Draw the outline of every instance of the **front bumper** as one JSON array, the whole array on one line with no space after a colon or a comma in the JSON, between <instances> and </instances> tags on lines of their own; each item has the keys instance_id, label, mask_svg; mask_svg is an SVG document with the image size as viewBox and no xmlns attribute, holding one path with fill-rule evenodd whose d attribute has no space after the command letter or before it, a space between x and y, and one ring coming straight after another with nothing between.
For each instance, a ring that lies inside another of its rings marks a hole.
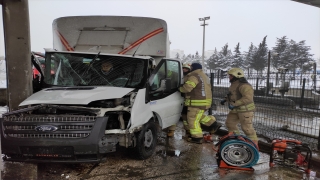
<instances>
[{"instance_id":1,"label":"front bumper","mask_svg":"<svg viewBox=\"0 0 320 180\"><path fill-rule=\"evenodd\" d=\"M2 153L5 155L4 160L8 161L27 162L68 162L72 163L95 162L99 162L102 160L105 153L115 151L115 143L106 141L105 128L109 117L94 117L78 120L76 116L68 120L60 118L64 116L54 117L57 119L63 119L56 122L51 120L45 121L35 118L31 121L26 118L22 120L18 118L1 118L1 141ZM58 127L58 130L54 131L41 129L42 126Z\"/></svg>"}]
</instances>

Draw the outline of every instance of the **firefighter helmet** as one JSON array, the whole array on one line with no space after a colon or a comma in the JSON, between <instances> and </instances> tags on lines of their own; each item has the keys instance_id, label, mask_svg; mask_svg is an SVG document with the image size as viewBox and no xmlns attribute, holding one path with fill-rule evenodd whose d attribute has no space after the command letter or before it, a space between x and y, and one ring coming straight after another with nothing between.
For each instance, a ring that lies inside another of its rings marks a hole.
<instances>
[{"instance_id":1,"label":"firefighter helmet","mask_svg":"<svg viewBox=\"0 0 320 180\"><path fill-rule=\"evenodd\" d=\"M190 71L191 67L191 64L187 63L184 63L182 67L183 68L188 68Z\"/></svg>"},{"instance_id":2,"label":"firefighter helmet","mask_svg":"<svg viewBox=\"0 0 320 180\"><path fill-rule=\"evenodd\" d=\"M226 72L230 75L235 76L233 77L239 78L244 77L244 71L242 69L238 68L232 68Z\"/></svg>"}]
</instances>

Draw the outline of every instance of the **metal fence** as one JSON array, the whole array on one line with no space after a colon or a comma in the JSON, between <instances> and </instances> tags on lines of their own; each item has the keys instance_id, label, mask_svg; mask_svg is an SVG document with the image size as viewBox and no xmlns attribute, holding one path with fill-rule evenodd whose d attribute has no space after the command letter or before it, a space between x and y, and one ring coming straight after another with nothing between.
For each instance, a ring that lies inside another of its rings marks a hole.
<instances>
[{"instance_id":1,"label":"metal fence","mask_svg":"<svg viewBox=\"0 0 320 180\"><path fill-rule=\"evenodd\" d=\"M264 74L255 74L251 73L245 77L253 87L255 91L254 99L256 106L256 110L254 118L254 126L259 137L269 142L275 138L285 138L296 139L309 144L313 150L320 150L319 136L320 118L320 110L319 106L320 98L320 76L309 73L273 73L268 75ZM228 92L228 89L230 85L229 79L226 75L214 73L210 73L213 95L213 114L217 119L219 121L224 122L229 111L228 107L220 105L220 100L222 100Z\"/></svg>"}]
</instances>

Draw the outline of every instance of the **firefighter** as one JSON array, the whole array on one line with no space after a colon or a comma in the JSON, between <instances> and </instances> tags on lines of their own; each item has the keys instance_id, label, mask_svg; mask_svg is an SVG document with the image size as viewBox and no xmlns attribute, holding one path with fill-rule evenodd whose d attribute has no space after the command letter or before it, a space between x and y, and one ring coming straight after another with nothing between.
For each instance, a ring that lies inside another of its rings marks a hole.
<instances>
[{"instance_id":1,"label":"firefighter","mask_svg":"<svg viewBox=\"0 0 320 180\"><path fill-rule=\"evenodd\" d=\"M258 140L255 129L253 128L252 121L254 115L255 107L253 99L254 91L250 83L245 79L243 70L239 68L232 68L227 72L229 76L229 81L231 84L229 88L229 92L225 98L225 99L220 102L222 106L227 102L230 110L227 117L225 124L229 132L233 132L236 134L240 134L239 130L237 126L240 122L242 130L248 138L252 140L258 146Z\"/></svg>"},{"instance_id":2,"label":"firefighter","mask_svg":"<svg viewBox=\"0 0 320 180\"><path fill-rule=\"evenodd\" d=\"M186 132L190 132L187 130L189 130L187 122L187 108L188 107L184 106L182 111L181 114L183 120L184 128L188 131ZM191 64L185 63L184 63L182 67L183 71L184 78L190 71L190 68ZM167 136L170 137L172 137L174 134L176 127L176 125L173 125L169 127L168 130Z\"/></svg>"},{"instance_id":3,"label":"firefighter","mask_svg":"<svg viewBox=\"0 0 320 180\"><path fill-rule=\"evenodd\" d=\"M184 63L182 67L183 69L183 75L185 76L191 71L190 67L191 69L191 64L187 63Z\"/></svg>"},{"instance_id":4,"label":"firefighter","mask_svg":"<svg viewBox=\"0 0 320 180\"><path fill-rule=\"evenodd\" d=\"M187 106L187 118L188 126L190 133L190 137L187 139L189 142L201 144L203 141L203 136L201 127L200 123L206 126L210 129L211 134L217 131L221 127L221 123L217 122L214 116L209 115L209 116L203 113L211 107L212 100L212 96L210 82L209 78L206 76L202 70L202 65L198 63L192 63L191 66L191 71L186 77L184 84L179 88L180 92L185 93L185 106Z\"/></svg>"}]
</instances>

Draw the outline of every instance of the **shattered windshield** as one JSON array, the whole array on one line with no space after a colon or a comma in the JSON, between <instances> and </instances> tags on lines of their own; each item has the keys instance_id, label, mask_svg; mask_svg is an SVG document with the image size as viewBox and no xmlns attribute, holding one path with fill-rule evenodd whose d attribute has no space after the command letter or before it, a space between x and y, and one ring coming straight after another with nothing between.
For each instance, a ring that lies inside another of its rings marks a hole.
<instances>
[{"instance_id":1,"label":"shattered windshield","mask_svg":"<svg viewBox=\"0 0 320 180\"><path fill-rule=\"evenodd\" d=\"M126 87L138 87L143 86L146 78L144 71L146 68L147 61L143 59L127 57L122 57L106 55L94 54L66 53L54 52L52 53L47 53L45 63L43 64L45 71L45 79L44 80L46 84L58 86L103 86Z\"/></svg>"}]
</instances>

